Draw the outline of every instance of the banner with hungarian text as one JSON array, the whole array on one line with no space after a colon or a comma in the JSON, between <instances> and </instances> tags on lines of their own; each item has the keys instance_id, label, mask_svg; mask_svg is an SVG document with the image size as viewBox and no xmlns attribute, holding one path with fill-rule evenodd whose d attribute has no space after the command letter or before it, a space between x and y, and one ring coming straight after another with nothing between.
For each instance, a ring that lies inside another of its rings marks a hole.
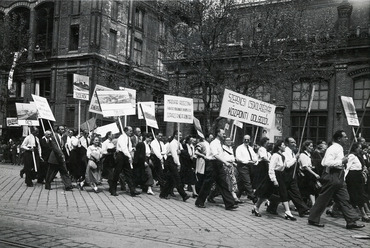
<instances>
[{"instance_id":1,"label":"banner with hungarian text","mask_svg":"<svg viewBox=\"0 0 370 248\"><path fill-rule=\"evenodd\" d=\"M241 122L263 127L265 128L269 128L273 125L276 106L241 94L225 89L221 107L220 112L220 116L223 117L236 120Z\"/></svg>"},{"instance_id":2,"label":"banner with hungarian text","mask_svg":"<svg viewBox=\"0 0 370 248\"><path fill-rule=\"evenodd\" d=\"M192 124L193 122L193 99L189 98L182 97L169 95L164 95L164 121L169 122L184 123L188 123Z\"/></svg>"}]
</instances>

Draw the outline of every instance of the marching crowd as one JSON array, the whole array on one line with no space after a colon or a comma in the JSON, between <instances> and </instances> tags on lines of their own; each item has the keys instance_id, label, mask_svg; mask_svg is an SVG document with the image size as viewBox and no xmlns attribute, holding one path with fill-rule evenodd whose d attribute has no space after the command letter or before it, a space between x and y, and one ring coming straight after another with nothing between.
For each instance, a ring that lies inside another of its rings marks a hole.
<instances>
[{"instance_id":1,"label":"marching crowd","mask_svg":"<svg viewBox=\"0 0 370 248\"><path fill-rule=\"evenodd\" d=\"M365 227L356 221L370 222L369 198L370 194L369 172L370 158L365 140L361 138L351 146L349 154L344 154L343 145L349 141L343 129L334 133L330 146L324 141L315 144L310 140L304 141L299 149L294 138L289 137L284 140L277 140L273 145L266 136L251 147L251 135L244 135L242 145L234 147L231 139L226 137L224 129L219 129L213 134L207 134L205 138L183 137L181 132L175 131L172 137L165 138L162 132L142 134L140 128L125 127L119 136L109 132L103 137L84 129L79 136L74 130L67 129L63 126L58 126L55 131L47 130L42 138L38 139L39 129L32 126L30 134L22 142L24 168L20 172L21 177L25 176L25 182L28 187L32 187L34 178L39 183L45 184L45 189L51 190L52 182L59 171L66 191L78 188L82 191L88 185L96 194L100 191L99 186L104 178L108 181L110 195L118 196L118 183L122 191L127 191L134 197L142 192L154 196L153 186L160 186L159 198L168 199L174 196L174 187L185 201L191 197L196 198L195 205L199 208L206 208L206 202L215 203L215 197L221 194L226 210L236 210L239 204L244 204L240 197L245 194L254 205L251 213L257 217L262 217L260 209L263 204L267 207L266 211L270 214L277 214L277 207L281 202L284 208L284 219L296 221L290 208L292 202L300 217L308 216L308 225L323 227L319 217L325 212L332 216L341 211L349 229ZM136 191L141 187L141 192Z\"/></svg>"}]
</instances>

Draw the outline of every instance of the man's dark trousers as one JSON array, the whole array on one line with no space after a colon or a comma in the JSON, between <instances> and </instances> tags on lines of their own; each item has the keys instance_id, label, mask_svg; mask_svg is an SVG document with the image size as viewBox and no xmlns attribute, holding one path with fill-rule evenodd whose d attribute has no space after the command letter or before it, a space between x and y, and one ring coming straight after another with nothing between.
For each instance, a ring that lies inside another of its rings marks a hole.
<instances>
[{"instance_id":1,"label":"man's dark trousers","mask_svg":"<svg viewBox=\"0 0 370 248\"><path fill-rule=\"evenodd\" d=\"M250 199L256 198L255 197L252 187L252 183L251 179L252 175L252 166L254 166L254 164L250 163L246 164L238 162L237 165L237 169L239 174L237 182L238 188L239 191L237 196L240 197L243 191L246 191L247 194Z\"/></svg>"},{"instance_id":2,"label":"man's dark trousers","mask_svg":"<svg viewBox=\"0 0 370 248\"><path fill-rule=\"evenodd\" d=\"M226 180L226 176L227 176L222 163L216 160L212 160L210 161L206 161L205 170L205 178L196 201L195 204L198 205L204 205L205 202L210 192L213 182L216 182L216 186L217 186L221 194L226 208L232 207L236 203L230 191Z\"/></svg>"},{"instance_id":3,"label":"man's dark trousers","mask_svg":"<svg viewBox=\"0 0 370 248\"><path fill-rule=\"evenodd\" d=\"M334 202L338 204L342 212L347 223L352 223L360 219L357 213L350 203L349 199L349 195L344 180L344 171L339 169L331 169L329 173L323 172L321 181L323 184L321 191L314 205L312 206L308 220L318 223L320 222L320 218L332 198L334 199Z\"/></svg>"},{"instance_id":4,"label":"man's dark trousers","mask_svg":"<svg viewBox=\"0 0 370 248\"><path fill-rule=\"evenodd\" d=\"M132 169L131 169L129 161L129 158L121 152L118 152L116 159L116 166L114 170L113 177L113 179L111 183L109 191L113 194L115 194L117 190L117 183L120 177L120 173L122 172L129 187L130 191L131 194L135 193L135 187L133 181Z\"/></svg>"},{"instance_id":5,"label":"man's dark trousers","mask_svg":"<svg viewBox=\"0 0 370 248\"><path fill-rule=\"evenodd\" d=\"M166 178L165 183L161 190L160 197L167 197L172 191L174 187L176 187L178 192L183 198L187 196L186 192L184 190L178 170L177 166L174 161L172 156L168 156L168 157L165 163L166 174Z\"/></svg>"}]
</instances>

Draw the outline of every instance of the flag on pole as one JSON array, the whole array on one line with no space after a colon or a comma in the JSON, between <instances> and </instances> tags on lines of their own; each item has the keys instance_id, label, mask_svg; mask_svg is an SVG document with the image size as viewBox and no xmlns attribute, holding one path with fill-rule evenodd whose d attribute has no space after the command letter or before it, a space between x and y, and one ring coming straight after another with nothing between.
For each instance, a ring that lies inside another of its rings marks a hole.
<instances>
[{"instance_id":1,"label":"flag on pole","mask_svg":"<svg viewBox=\"0 0 370 248\"><path fill-rule=\"evenodd\" d=\"M312 88L312 92L311 93L309 105L308 109L308 113L310 113L312 105L312 104L314 97L315 91L315 87L313 84Z\"/></svg>"},{"instance_id":2,"label":"flag on pole","mask_svg":"<svg viewBox=\"0 0 370 248\"><path fill-rule=\"evenodd\" d=\"M80 129L83 130L87 130L85 129L89 130L89 132L93 130L97 127L96 124L96 119L97 118L93 117L91 118L85 122L81 124Z\"/></svg>"},{"instance_id":3,"label":"flag on pole","mask_svg":"<svg viewBox=\"0 0 370 248\"><path fill-rule=\"evenodd\" d=\"M198 119L195 117L193 117L193 119L194 125L198 135L202 138L205 138L204 134L203 134L201 125L199 119Z\"/></svg>"}]
</instances>

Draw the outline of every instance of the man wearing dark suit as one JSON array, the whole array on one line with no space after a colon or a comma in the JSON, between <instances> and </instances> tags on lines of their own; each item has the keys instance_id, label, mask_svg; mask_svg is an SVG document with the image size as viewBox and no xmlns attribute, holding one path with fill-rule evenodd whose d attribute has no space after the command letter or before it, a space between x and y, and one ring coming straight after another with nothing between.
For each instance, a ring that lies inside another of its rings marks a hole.
<instances>
[{"instance_id":1,"label":"man wearing dark suit","mask_svg":"<svg viewBox=\"0 0 370 248\"><path fill-rule=\"evenodd\" d=\"M66 191L71 191L72 189L71 179L70 178L66 166L66 161L62 149L64 146L62 138L62 134L64 133L64 126L59 126L54 136L51 137L51 146L52 150L48 159L49 168L47 172L45 185L45 189L51 190L51 183L58 171L60 174Z\"/></svg>"},{"instance_id":2,"label":"man wearing dark suit","mask_svg":"<svg viewBox=\"0 0 370 248\"><path fill-rule=\"evenodd\" d=\"M40 141L41 151L41 156L43 160L43 161L40 162L40 165L38 171L38 178L37 182L43 184L46 177L47 172L48 168L48 159L52 150L51 147L51 139L52 133L50 130L46 130L44 135L41 139Z\"/></svg>"}]
</instances>

